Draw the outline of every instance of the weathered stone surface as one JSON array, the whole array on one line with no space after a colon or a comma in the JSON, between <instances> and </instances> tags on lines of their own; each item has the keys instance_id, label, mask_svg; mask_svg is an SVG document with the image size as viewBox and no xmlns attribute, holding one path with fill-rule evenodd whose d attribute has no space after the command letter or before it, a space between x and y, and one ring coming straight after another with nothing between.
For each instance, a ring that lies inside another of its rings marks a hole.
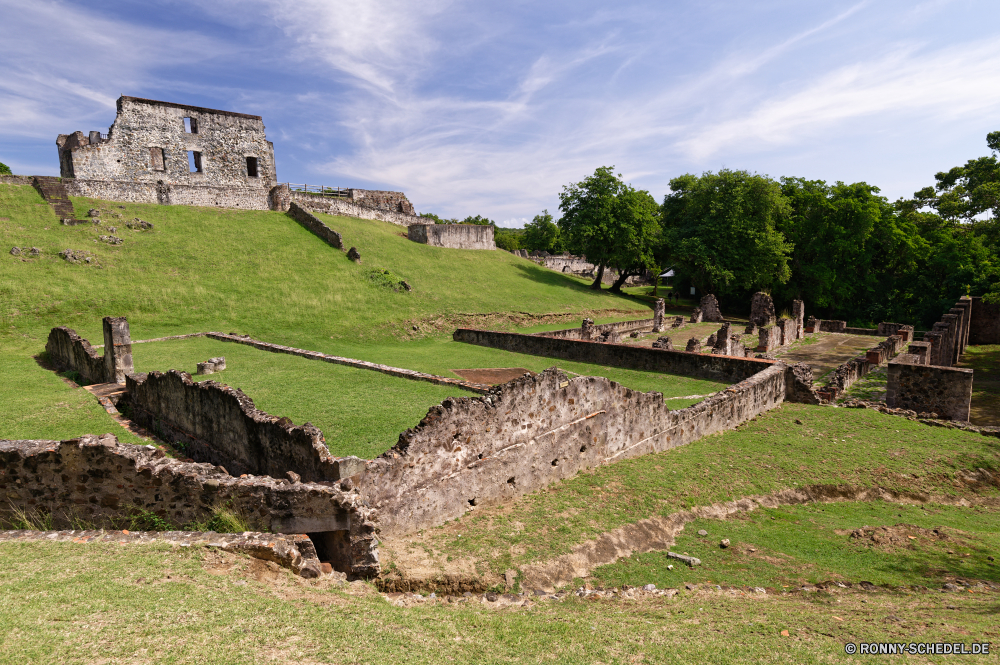
<instances>
[{"instance_id":1,"label":"weathered stone surface","mask_svg":"<svg viewBox=\"0 0 1000 665\"><path fill-rule=\"evenodd\" d=\"M85 383L123 383L127 374L133 371L128 323L124 317L107 317L103 320L105 343L104 357L99 356L87 340L83 339L72 330L65 327L52 328L46 346L46 352L50 361L59 369L77 372Z\"/></svg>"},{"instance_id":2,"label":"weathered stone surface","mask_svg":"<svg viewBox=\"0 0 1000 665\"><path fill-rule=\"evenodd\" d=\"M932 346L930 342L911 342L908 347L908 354L914 356L918 359L915 364L929 365L931 346Z\"/></svg>"},{"instance_id":3,"label":"weathered stone surface","mask_svg":"<svg viewBox=\"0 0 1000 665\"><path fill-rule=\"evenodd\" d=\"M718 333L713 333L709 335L706 341L706 345L710 347L714 348L718 340Z\"/></svg>"},{"instance_id":4,"label":"weathered stone surface","mask_svg":"<svg viewBox=\"0 0 1000 665\"><path fill-rule=\"evenodd\" d=\"M86 252L79 250L67 249L59 252L59 256L70 263L92 263L92 257Z\"/></svg>"},{"instance_id":5,"label":"weathered stone surface","mask_svg":"<svg viewBox=\"0 0 1000 665\"><path fill-rule=\"evenodd\" d=\"M782 347L790 344L799 338L797 323L795 319L779 319L776 324L780 331L780 343Z\"/></svg>"},{"instance_id":6,"label":"weathered stone surface","mask_svg":"<svg viewBox=\"0 0 1000 665\"><path fill-rule=\"evenodd\" d=\"M698 323L702 322L703 318L703 313L700 307L695 307L692 311L689 321L692 323Z\"/></svg>"},{"instance_id":7,"label":"weathered stone surface","mask_svg":"<svg viewBox=\"0 0 1000 665\"><path fill-rule=\"evenodd\" d=\"M812 368L808 363L800 362L790 367L786 374L785 400L791 402L809 404L820 404L821 400L814 387L814 381Z\"/></svg>"},{"instance_id":8,"label":"weathered stone surface","mask_svg":"<svg viewBox=\"0 0 1000 665\"><path fill-rule=\"evenodd\" d=\"M580 328L539 332L532 335L562 339L585 340L597 340L611 330L620 336L626 334L649 331L653 332L654 319L634 320L595 325L592 319L584 319Z\"/></svg>"},{"instance_id":9,"label":"weathered stone surface","mask_svg":"<svg viewBox=\"0 0 1000 665\"><path fill-rule=\"evenodd\" d=\"M762 292L756 292L751 299L751 308L749 321L759 327L766 327L775 325L776 319L774 304L770 295Z\"/></svg>"},{"instance_id":10,"label":"weathered stone surface","mask_svg":"<svg viewBox=\"0 0 1000 665\"><path fill-rule=\"evenodd\" d=\"M709 294L702 297L700 303L700 307L702 314L702 320L710 322L720 322L724 321L715 296L711 294Z\"/></svg>"},{"instance_id":11,"label":"weathered stone surface","mask_svg":"<svg viewBox=\"0 0 1000 665\"><path fill-rule=\"evenodd\" d=\"M460 249L483 250L496 250L493 227L488 225L458 224L410 224L407 231L408 238L412 241L433 246Z\"/></svg>"},{"instance_id":12,"label":"weathered stone surface","mask_svg":"<svg viewBox=\"0 0 1000 665\"><path fill-rule=\"evenodd\" d=\"M79 131L58 137L61 176L66 180L68 193L108 200L175 204L216 205L254 209L268 209L268 192L277 181L272 144L267 140L262 119L258 116L123 96L117 102L117 115L106 136L92 131L88 137ZM197 170L191 171L189 153L196 153ZM186 131L185 118L191 118L191 131Z\"/></svg>"},{"instance_id":13,"label":"weathered stone surface","mask_svg":"<svg viewBox=\"0 0 1000 665\"><path fill-rule=\"evenodd\" d=\"M652 348L660 349L673 350L673 346L670 337L666 336L661 336L652 344Z\"/></svg>"},{"instance_id":14,"label":"weathered stone surface","mask_svg":"<svg viewBox=\"0 0 1000 665\"><path fill-rule=\"evenodd\" d=\"M758 326L752 322L748 322L744 330L744 335L753 335L758 334Z\"/></svg>"},{"instance_id":15,"label":"weathered stone surface","mask_svg":"<svg viewBox=\"0 0 1000 665\"><path fill-rule=\"evenodd\" d=\"M303 208L293 201L289 206L288 215L298 222L308 230L331 246L338 249L343 249L343 243L341 234L331 229L318 218L307 210Z\"/></svg>"},{"instance_id":16,"label":"weathered stone surface","mask_svg":"<svg viewBox=\"0 0 1000 665\"><path fill-rule=\"evenodd\" d=\"M665 311L665 299L660 298L655 301L654 309L653 326L652 332L657 333L663 329L663 322Z\"/></svg>"},{"instance_id":17,"label":"weathered stone surface","mask_svg":"<svg viewBox=\"0 0 1000 665\"><path fill-rule=\"evenodd\" d=\"M892 408L908 409L920 412L935 412L942 418L961 421L969 421L973 379L973 370L968 369L928 365L912 364L899 360L889 362L886 404Z\"/></svg>"},{"instance_id":18,"label":"weathered stone surface","mask_svg":"<svg viewBox=\"0 0 1000 665\"><path fill-rule=\"evenodd\" d=\"M971 297L971 314L968 338L968 344L979 345L1000 344L1000 303L984 303L982 297Z\"/></svg>"},{"instance_id":19,"label":"weathered stone surface","mask_svg":"<svg viewBox=\"0 0 1000 665\"><path fill-rule=\"evenodd\" d=\"M846 328L846 321L834 320L823 320L820 324L819 330L822 332L844 333Z\"/></svg>"},{"instance_id":20,"label":"weathered stone surface","mask_svg":"<svg viewBox=\"0 0 1000 665\"><path fill-rule=\"evenodd\" d=\"M22 252L21 248L15 246L11 248L10 253L13 256L17 256L21 255Z\"/></svg>"},{"instance_id":21,"label":"weathered stone surface","mask_svg":"<svg viewBox=\"0 0 1000 665\"><path fill-rule=\"evenodd\" d=\"M105 317L103 321L104 351L104 377L107 382L124 383L126 375L130 374L134 371L129 326L126 317Z\"/></svg>"},{"instance_id":22,"label":"weathered stone surface","mask_svg":"<svg viewBox=\"0 0 1000 665\"><path fill-rule=\"evenodd\" d=\"M216 358L211 358L204 362L197 363L197 375L206 375L215 373L226 369L226 362L224 357L214 357Z\"/></svg>"},{"instance_id":23,"label":"weathered stone surface","mask_svg":"<svg viewBox=\"0 0 1000 665\"><path fill-rule=\"evenodd\" d=\"M416 215L413 206L402 192L391 192L371 190L350 189L345 197L330 197L289 190L286 203L284 192L272 190L271 194L272 204L278 210L283 205L285 210L292 200L300 206L313 211L334 215L384 221L403 226L424 223L424 219Z\"/></svg>"},{"instance_id":24,"label":"weathered stone surface","mask_svg":"<svg viewBox=\"0 0 1000 665\"><path fill-rule=\"evenodd\" d=\"M702 348L702 344L700 338L693 337L688 340L686 347L687 352L697 353L701 353Z\"/></svg>"},{"instance_id":25,"label":"weathered stone surface","mask_svg":"<svg viewBox=\"0 0 1000 665\"><path fill-rule=\"evenodd\" d=\"M774 325L760 328L758 337L759 341L757 348L758 352L768 353L780 347L782 339L782 331L778 326Z\"/></svg>"},{"instance_id":26,"label":"weathered stone surface","mask_svg":"<svg viewBox=\"0 0 1000 665\"><path fill-rule=\"evenodd\" d=\"M792 317L795 319L797 327L797 339L803 339L805 332L805 313L804 302L801 300L792 300Z\"/></svg>"},{"instance_id":27,"label":"weathered stone surface","mask_svg":"<svg viewBox=\"0 0 1000 665\"><path fill-rule=\"evenodd\" d=\"M95 436L88 435L65 441L0 441L0 489L8 500L0 505L0 519L8 520L12 509L51 514L55 526L69 525L73 519L82 519L97 526L114 526L136 510L148 511L177 526L210 518L216 509L226 507L243 515L253 529L281 531L281 524L298 519L333 518L350 533L350 556L335 564L354 574L371 576L379 571L372 510L366 506L356 492L346 492L335 486L310 483L290 484L285 480L251 476L236 478L213 464L199 464L170 459L155 447L120 444L113 435Z\"/></svg>"},{"instance_id":28,"label":"weathered stone surface","mask_svg":"<svg viewBox=\"0 0 1000 665\"><path fill-rule=\"evenodd\" d=\"M360 254L356 247L351 247L347 253L347 258L352 261L360 262L361 258Z\"/></svg>"},{"instance_id":29,"label":"weathered stone surface","mask_svg":"<svg viewBox=\"0 0 1000 665\"><path fill-rule=\"evenodd\" d=\"M725 321L720 328L715 334L716 339L713 347L712 354L728 356L733 355L731 345L731 324Z\"/></svg>"},{"instance_id":30,"label":"weathered stone surface","mask_svg":"<svg viewBox=\"0 0 1000 665\"><path fill-rule=\"evenodd\" d=\"M679 410L668 410L659 393L639 393L601 377L568 377L555 368L494 388L485 397L448 399L430 410L419 426L401 434L399 444L372 462L358 481L359 492L378 510L380 530L387 535L405 534L458 517L473 507L505 502L588 468L678 446L738 424L779 404L785 393L785 366L776 364L694 406ZM647 353L698 358L689 353L643 349ZM563 344L598 346L592 343L555 340ZM734 362L738 360L706 357L711 361ZM737 361L764 366L761 361Z\"/></svg>"}]
</instances>

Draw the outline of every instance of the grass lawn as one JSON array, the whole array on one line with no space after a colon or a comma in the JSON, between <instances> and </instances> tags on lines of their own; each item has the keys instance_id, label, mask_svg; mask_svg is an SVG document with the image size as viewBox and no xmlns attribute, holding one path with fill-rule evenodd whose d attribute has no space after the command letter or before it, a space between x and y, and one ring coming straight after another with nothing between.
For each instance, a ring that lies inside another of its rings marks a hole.
<instances>
[{"instance_id":1,"label":"grass lawn","mask_svg":"<svg viewBox=\"0 0 1000 665\"><path fill-rule=\"evenodd\" d=\"M1000 551L1000 513L995 509L932 505L908 506L884 503L853 502L794 506L741 513L727 520L696 520L687 524L671 550L699 557L703 564L691 568L658 552L638 554L594 570L595 581L608 586L653 583L662 588L701 582L776 590L829 581L868 582L878 585L940 587L945 579L970 579L1000 582L1000 564L986 558ZM731 542L728 548L718 546L723 537ZM700 530L708 531L708 536L698 536Z\"/></svg>"},{"instance_id":2,"label":"grass lawn","mask_svg":"<svg viewBox=\"0 0 1000 665\"><path fill-rule=\"evenodd\" d=\"M970 413L970 422L979 425L1000 425L1000 345L981 345L977 346L968 346L959 364L960 367L974 369L973 390Z\"/></svg>"}]
</instances>

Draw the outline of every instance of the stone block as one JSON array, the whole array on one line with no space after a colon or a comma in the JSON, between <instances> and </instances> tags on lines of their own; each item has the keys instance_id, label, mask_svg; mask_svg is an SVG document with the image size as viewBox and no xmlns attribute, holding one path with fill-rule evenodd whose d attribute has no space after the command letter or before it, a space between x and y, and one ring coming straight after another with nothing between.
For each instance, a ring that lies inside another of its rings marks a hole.
<instances>
[{"instance_id":1,"label":"stone block","mask_svg":"<svg viewBox=\"0 0 1000 665\"><path fill-rule=\"evenodd\" d=\"M801 300L792 300L792 317L796 320L797 332L797 339L804 339L805 327L804 302Z\"/></svg>"},{"instance_id":2,"label":"stone block","mask_svg":"<svg viewBox=\"0 0 1000 665\"><path fill-rule=\"evenodd\" d=\"M699 306L702 313L702 320L710 322L724 322L716 297L712 293L702 297Z\"/></svg>"},{"instance_id":3,"label":"stone block","mask_svg":"<svg viewBox=\"0 0 1000 665\"><path fill-rule=\"evenodd\" d=\"M758 337L759 341L757 349L758 352L767 353L781 346L781 329L777 326L768 326L760 328Z\"/></svg>"},{"instance_id":4,"label":"stone block","mask_svg":"<svg viewBox=\"0 0 1000 665\"><path fill-rule=\"evenodd\" d=\"M700 339L695 337L693 337L688 340L685 351L695 353L701 353L702 347L702 343Z\"/></svg>"},{"instance_id":5,"label":"stone block","mask_svg":"<svg viewBox=\"0 0 1000 665\"><path fill-rule=\"evenodd\" d=\"M918 364L928 365L929 363L932 344L929 342L910 342L908 346L908 354L916 356L919 360Z\"/></svg>"},{"instance_id":6,"label":"stone block","mask_svg":"<svg viewBox=\"0 0 1000 665\"><path fill-rule=\"evenodd\" d=\"M820 324L819 330L823 332L840 333L844 333L847 326L846 321L838 320L823 320Z\"/></svg>"},{"instance_id":7,"label":"stone block","mask_svg":"<svg viewBox=\"0 0 1000 665\"><path fill-rule=\"evenodd\" d=\"M700 307L695 307L693 310L689 320L692 323L698 323L702 322L703 318L703 313Z\"/></svg>"},{"instance_id":8,"label":"stone block","mask_svg":"<svg viewBox=\"0 0 1000 665\"><path fill-rule=\"evenodd\" d=\"M757 292L752 297L751 301L750 322L760 327L765 327L774 325L776 321L775 308L771 296L762 292Z\"/></svg>"},{"instance_id":9,"label":"stone block","mask_svg":"<svg viewBox=\"0 0 1000 665\"><path fill-rule=\"evenodd\" d=\"M653 328L652 332L656 333L661 331L663 328L663 323L665 311L665 299L660 298L655 301L654 307Z\"/></svg>"},{"instance_id":10,"label":"stone block","mask_svg":"<svg viewBox=\"0 0 1000 665\"><path fill-rule=\"evenodd\" d=\"M672 342L670 337L666 336L662 336L652 343L652 348L664 349L667 350L673 350Z\"/></svg>"}]
</instances>

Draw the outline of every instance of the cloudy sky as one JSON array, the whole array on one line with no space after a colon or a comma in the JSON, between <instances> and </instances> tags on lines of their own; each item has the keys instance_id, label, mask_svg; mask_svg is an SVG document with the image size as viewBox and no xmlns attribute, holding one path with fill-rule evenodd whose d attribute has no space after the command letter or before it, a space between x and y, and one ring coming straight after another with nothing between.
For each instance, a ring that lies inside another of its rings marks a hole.
<instances>
[{"instance_id":1,"label":"cloudy sky","mask_svg":"<svg viewBox=\"0 0 1000 665\"><path fill-rule=\"evenodd\" d=\"M420 211L460 217L479 214L516 227L545 208L556 211L559 190L603 165L614 165L628 181L662 199L675 175L730 168L827 180L868 181L893 200L933 182L933 173L988 153L984 135L1000 128L1000 4L993 0L826 0L556 2L404 0L111 0L96 2L0 0L0 160L22 174L58 174L56 134L107 128L115 118L115 98L123 94L262 115L275 148L280 181L403 190Z\"/></svg>"}]
</instances>

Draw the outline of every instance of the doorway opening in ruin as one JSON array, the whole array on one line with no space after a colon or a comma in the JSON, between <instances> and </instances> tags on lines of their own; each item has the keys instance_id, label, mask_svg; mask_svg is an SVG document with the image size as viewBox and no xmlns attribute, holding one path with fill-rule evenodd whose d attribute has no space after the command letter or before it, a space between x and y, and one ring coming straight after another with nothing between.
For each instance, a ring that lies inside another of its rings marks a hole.
<instances>
[{"instance_id":1,"label":"doorway opening in ruin","mask_svg":"<svg viewBox=\"0 0 1000 665\"><path fill-rule=\"evenodd\" d=\"M197 122L197 118L186 117L183 119L184 125L184 129L185 133L198 134Z\"/></svg>"},{"instance_id":2,"label":"doorway opening in ruin","mask_svg":"<svg viewBox=\"0 0 1000 665\"><path fill-rule=\"evenodd\" d=\"M249 156L246 157L247 175L250 177L258 177L258 162L257 157Z\"/></svg>"},{"instance_id":3,"label":"doorway opening in ruin","mask_svg":"<svg viewBox=\"0 0 1000 665\"><path fill-rule=\"evenodd\" d=\"M189 170L193 173L202 173L202 153L197 151L188 151Z\"/></svg>"},{"instance_id":4,"label":"doorway opening in ruin","mask_svg":"<svg viewBox=\"0 0 1000 665\"><path fill-rule=\"evenodd\" d=\"M339 572L349 573L351 569L351 560L349 531L342 530L340 531L314 532L306 534L312 542L316 550L319 560L330 564L333 569Z\"/></svg>"}]
</instances>

